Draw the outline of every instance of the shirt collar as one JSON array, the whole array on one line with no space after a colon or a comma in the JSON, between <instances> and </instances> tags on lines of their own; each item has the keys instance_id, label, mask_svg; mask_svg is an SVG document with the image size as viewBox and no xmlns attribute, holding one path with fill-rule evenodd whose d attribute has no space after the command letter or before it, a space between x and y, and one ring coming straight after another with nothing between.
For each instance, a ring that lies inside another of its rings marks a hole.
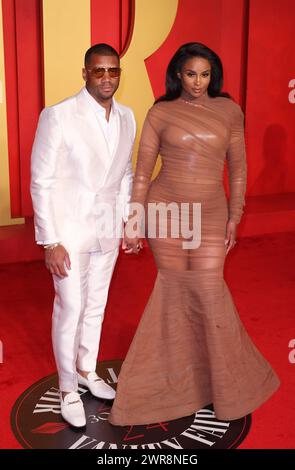
<instances>
[{"instance_id":1,"label":"shirt collar","mask_svg":"<svg viewBox=\"0 0 295 470\"><path fill-rule=\"evenodd\" d=\"M84 87L83 90L86 97L89 102L94 109L105 117L105 108L96 101L88 91L86 87ZM119 111L118 106L114 98L112 98L111 108L111 112L115 114Z\"/></svg>"}]
</instances>

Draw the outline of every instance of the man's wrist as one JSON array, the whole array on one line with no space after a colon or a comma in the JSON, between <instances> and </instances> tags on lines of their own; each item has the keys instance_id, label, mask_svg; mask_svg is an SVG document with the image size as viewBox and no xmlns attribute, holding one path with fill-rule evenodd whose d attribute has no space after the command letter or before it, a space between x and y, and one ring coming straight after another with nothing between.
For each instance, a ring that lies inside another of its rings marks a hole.
<instances>
[{"instance_id":1,"label":"man's wrist","mask_svg":"<svg viewBox=\"0 0 295 470\"><path fill-rule=\"evenodd\" d=\"M43 248L46 250L52 250L56 248L56 247L61 245L61 243L60 242L56 242L56 243L47 244L43 245Z\"/></svg>"}]
</instances>

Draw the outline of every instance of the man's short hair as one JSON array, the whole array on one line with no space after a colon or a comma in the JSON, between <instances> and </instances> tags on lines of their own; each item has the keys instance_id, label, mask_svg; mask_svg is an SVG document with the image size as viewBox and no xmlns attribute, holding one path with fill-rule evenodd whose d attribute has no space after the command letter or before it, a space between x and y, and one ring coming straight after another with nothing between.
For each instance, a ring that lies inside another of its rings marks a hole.
<instances>
[{"instance_id":1,"label":"man's short hair","mask_svg":"<svg viewBox=\"0 0 295 470\"><path fill-rule=\"evenodd\" d=\"M85 67L89 61L92 54L102 55L107 56L116 56L119 62L120 58L118 52L111 46L105 43L100 43L92 46L87 50L85 54L84 61Z\"/></svg>"}]
</instances>

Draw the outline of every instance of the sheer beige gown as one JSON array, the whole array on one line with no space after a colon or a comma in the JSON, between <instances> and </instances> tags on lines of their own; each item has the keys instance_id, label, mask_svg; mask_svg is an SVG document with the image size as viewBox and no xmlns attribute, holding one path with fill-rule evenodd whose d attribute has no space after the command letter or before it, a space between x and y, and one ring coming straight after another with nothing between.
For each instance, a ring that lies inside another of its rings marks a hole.
<instances>
[{"instance_id":1,"label":"sheer beige gown","mask_svg":"<svg viewBox=\"0 0 295 470\"><path fill-rule=\"evenodd\" d=\"M244 116L240 107L230 99L222 97L212 98L206 94L199 97L196 107L179 99L169 102L160 102L150 109L146 118L142 133L132 196L132 202L139 202L146 205L153 202L201 203L201 245L196 249L183 249L184 238L173 238L169 232L167 238L153 237L147 238L159 270L154 287L120 372L115 400L108 420L115 425L131 425L155 423L187 416L212 402L218 420L234 420L249 414L270 397L279 385L279 379L269 364L253 344L240 320L230 292L223 276L226 249L225 245L226 225L229 217L239 223L243 212L246 183L246 159L244 137ZM230 182L230 198L228 203L223 185L224 165L227 159ZM159 153L162 159L161 171L151 184L151 177ZM158 228L159 222L148 220L149 229L153 223ZM188 216L192 218L191 208Z\"/></svg>"}]
</instances>

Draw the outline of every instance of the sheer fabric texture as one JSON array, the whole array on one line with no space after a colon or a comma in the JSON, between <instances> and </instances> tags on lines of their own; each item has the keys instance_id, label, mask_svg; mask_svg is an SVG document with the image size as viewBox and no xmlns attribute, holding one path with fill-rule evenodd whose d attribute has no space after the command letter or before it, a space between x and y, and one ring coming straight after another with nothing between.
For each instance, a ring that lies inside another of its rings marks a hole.
<instances>
[{"instance_id":1,"label":"sheer fabric texture","mask_svg":"<svg viewBox=\"0 0 295 470\"><path fill-rule=\"evenodd\" d=\"M206 94L196 101L197 107L180 99L169 102L159 102L149 110L143 127L131 201L145 205L147 239L157 264L158 272L154 287L120 372L116 396L109 418L113 425L130 425L154 423L186 416L211 403L219 420L233 420L249 414L270 397L279 385L279 379L267 361L252 342L240 320L233 299L223 276L226 253L226 225L229 217L239 224L243 213L247 172L244 133L244 116L240 107L230 99L223 97L212 98ZM172 236L171 228L179 219L183 202L182 216L189 220L190 227L197 223L200 235L199 247L183 248L183 242L188 240L181 232L178 238ZM147 218L149 203L177 204L179 211L167 211L167 223L161 217ZM230 200L226 198L223 182L225 162L228 166L230 185ZM159 153L163 164L158 175L151 183L151 177ZM163 225L168 225L166 238L158 236ZM200 203L200 212L194 213L193 203ZM148 237L148 230L157 234Z\"/></svg>"}]
</instances>

